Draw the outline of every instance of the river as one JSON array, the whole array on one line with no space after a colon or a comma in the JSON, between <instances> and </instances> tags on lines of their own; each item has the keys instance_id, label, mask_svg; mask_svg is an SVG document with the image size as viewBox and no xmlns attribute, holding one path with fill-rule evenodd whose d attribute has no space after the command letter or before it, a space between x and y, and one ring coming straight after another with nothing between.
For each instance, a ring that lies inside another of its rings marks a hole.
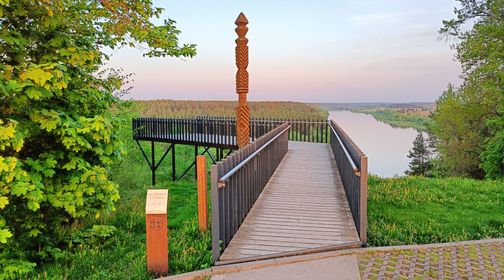
<instances>
[{"instance_id":1,"label":"river","mask_svg":"<svg viewBox=\"0 0 504 280\"><path fill-rule=\"evenodd\" d=\"M402 176L407 169L410 160L407 156L410 149L412 148L413 142L417 134L416 130L412 128L396 128L382 122L376 120L373 116L365 114L346 111L329 111L329 118L335 120L361 149L368 157L368 169L369 173L385 177Z\"/></svg>"}]
</instances>

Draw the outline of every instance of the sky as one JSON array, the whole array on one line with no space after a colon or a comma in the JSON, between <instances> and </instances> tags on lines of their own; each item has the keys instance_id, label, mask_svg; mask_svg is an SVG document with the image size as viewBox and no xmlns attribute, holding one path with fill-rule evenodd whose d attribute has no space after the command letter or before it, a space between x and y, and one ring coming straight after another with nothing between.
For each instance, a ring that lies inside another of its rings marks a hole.
<instances>
[{"instance_id":1,"label":"sky","mask_svg":"<svg viewBox=\"0 0 504 280\"><path fill-rule=\"evenodd\" d=\"M449 46L455 42L440 38L438 32L443 19L451 19L456 2L452 0L320 0L305 1L291 0L263 1L226 0L220 1L165 1L154 1L156 6L166 8L162 16L174 19L181 32L179 42L197 44L197 56L191 59L171 58L143 58L141 49L123 48L113 52L109 66L122 69L127 73L134 73L134 87L127 97L140 100L157 99L201 100L236 100L234 51L236 35L234 21L241 11L248 17L250 91L248 100L318 102L408 102L435 101L442 93L449 83L459 85L460 65L454 59L454 51Z\"/></svg>"}]
</instances>

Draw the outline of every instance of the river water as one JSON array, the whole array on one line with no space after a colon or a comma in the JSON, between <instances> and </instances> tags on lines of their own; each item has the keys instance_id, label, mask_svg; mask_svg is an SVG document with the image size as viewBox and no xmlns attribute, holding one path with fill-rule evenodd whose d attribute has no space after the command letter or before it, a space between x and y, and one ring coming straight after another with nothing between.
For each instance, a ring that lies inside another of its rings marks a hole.
<instances>
[{"instance_id":1,"label":"river water","mask_svg":"<svg viewBox=\"0 0 504 280\"><path fill-rule=\"evenodd\" d=\"M345 111L329 111L329 118L335 120L361 149L368 157L368 172L374 174L384 177L402 176L408 168L409 160L407 156L409 151L412 147L414 139L418 132L412 128L396 128L382 122L378 121L370 115Z\"/></svg>"}]
</instances>

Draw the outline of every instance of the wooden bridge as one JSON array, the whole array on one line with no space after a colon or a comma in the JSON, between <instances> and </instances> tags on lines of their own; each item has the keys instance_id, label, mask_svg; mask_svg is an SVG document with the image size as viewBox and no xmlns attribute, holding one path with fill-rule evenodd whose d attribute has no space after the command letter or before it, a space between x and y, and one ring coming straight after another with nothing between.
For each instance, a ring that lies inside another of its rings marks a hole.
<instances>
[{"instance_id":1,"label":"wooden bridge","mask_svg":"<svg viewBox=\"0 0 504 280\"><path fill-rule=\"evenodd\" d=\"M133 120L133 137L137 142L152 172L152 184L155 185L156 171L160 164L170 151L172 155L172 171L173 181L178 178L175 173L175 144L195 145L195 156L199 155L199 147L204 147L203 153L208 155L214 164L211 169L212 247L213 259L216 265L241 262L346 248L365 246L367 225L367 158L334 121L250 120L250 111L247 104L248 82L248 51L246 34L248 30L246 17L242 12L237 19L236 62L238 69L236 76L236 91L238 95L237 119L215 118L171 119L142 118ZM166 142L171 144L157 163L154 151L155 142ZM139 141L151 141L151 158L147 156ZM182 175L186 174L196 163L196 159ZM225 148L235 152L224 155ZM210 151L213 147L216 151L214 157Z\"/></svg>"},{"instance_id":2,"label":"wooden bridge","mask_svg":"<svg viewBox=\"0 0 504 280\"><path fill-rule=\"evenodd\" d=\"M231 261L250 258L255 259L275 255L290 254L309 249L324 247L334 247L340 245L354 244L360 242L345 195L344 190L336 163L327 144L290 142L288 151L267 184L220 258L221 261Z\"/></svg>"},{"instance_id":3,"label":"wooden bridge","mask_svg":"<svg viewBox=\"0 0 504 280\"><path fill-rule=\"evenodd\" d=\"M184 144L206 147L204 151L209 152L209 147L216 147L216 159L211 168L212 222L212 248L214 261L218 265L347 248L365 246L367 223L367 158L338 125L333 121L307 121L253 120L250 127L251 143L240 149L236 147L234 120L197 118L193 120L137 119L133 120L134 136L136 140L156 141ZM235 150L229 156L219 156L219 147ZM158 167L152 156L151 168Z\"/></svg>"}]
</instances>

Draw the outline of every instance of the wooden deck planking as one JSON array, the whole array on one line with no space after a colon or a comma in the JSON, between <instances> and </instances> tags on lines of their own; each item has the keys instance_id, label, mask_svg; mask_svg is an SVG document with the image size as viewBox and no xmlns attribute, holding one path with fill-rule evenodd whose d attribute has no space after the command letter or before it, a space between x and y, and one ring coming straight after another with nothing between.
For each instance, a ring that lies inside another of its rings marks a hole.
<instances>
[{"instance_id":1,"label":"wooden deck planking","mask_svg":"<svg viewBox=\"0 0 504 280\"><path fill-rule=\"evenodd\" d=\"M359 241L359 239L346 198L339 173L330 148L328 144L298 142L289 142L289 151L277 169L226 249L220 257L221 262L243 258L262 257L269 255L336 245Z\"/></svg>"}]
</instances>

